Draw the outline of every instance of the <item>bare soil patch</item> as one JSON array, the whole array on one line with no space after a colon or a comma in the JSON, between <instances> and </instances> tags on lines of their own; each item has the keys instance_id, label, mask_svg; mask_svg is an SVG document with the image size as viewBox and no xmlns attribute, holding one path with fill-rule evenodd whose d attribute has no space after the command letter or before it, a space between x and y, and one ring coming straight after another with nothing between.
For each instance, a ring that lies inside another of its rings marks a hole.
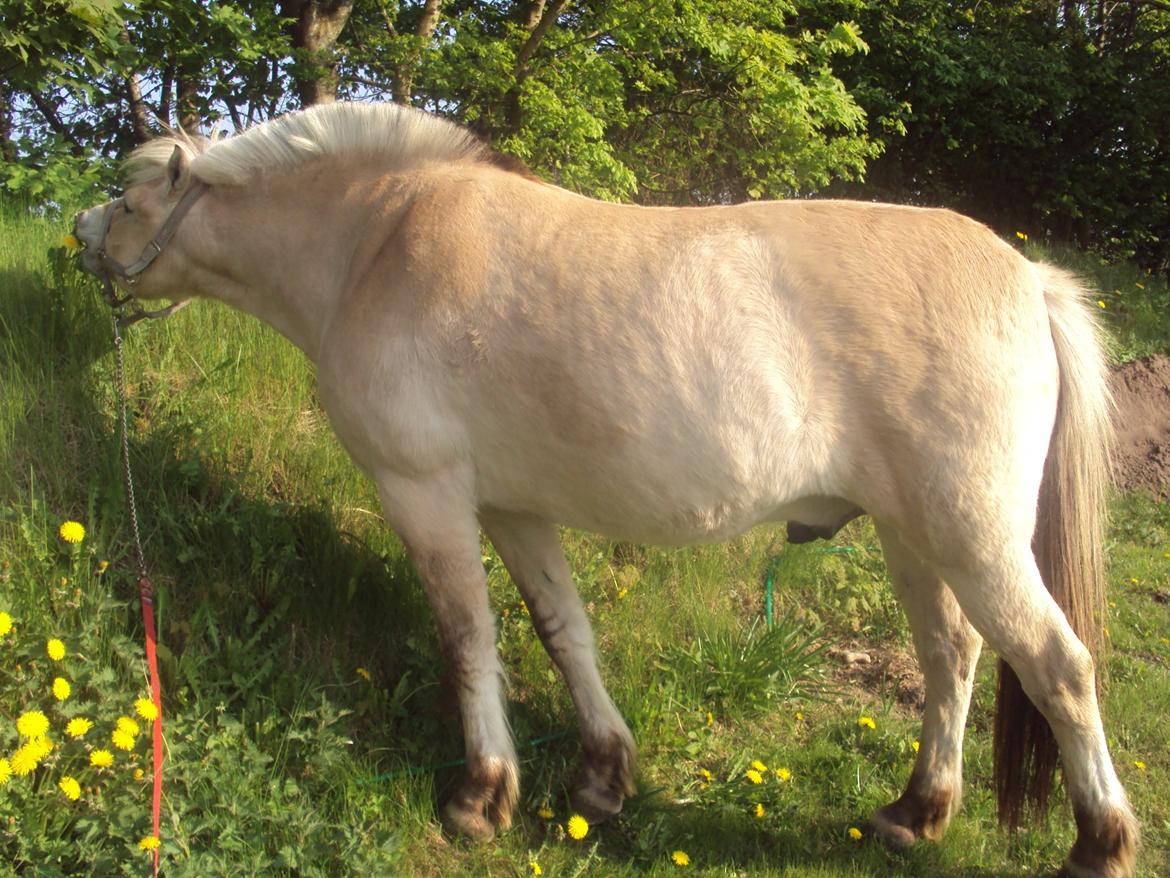
<instances>
[{"instance_id":1,"label":"bare soil patch","mask_svg":"<svg viewBox=\"0 0 1170 878\"><path fill-rule=\"evenodd\" d=\"M1142 492L1150 494L1160 501L1170 501L1170 358L1154 355L1128 363L1115 369L1110 378L1116 404L1115 422L1118 439L1115 464L1115 477L1118 489L1127 492Z\"/></svg>"}]
</instances>

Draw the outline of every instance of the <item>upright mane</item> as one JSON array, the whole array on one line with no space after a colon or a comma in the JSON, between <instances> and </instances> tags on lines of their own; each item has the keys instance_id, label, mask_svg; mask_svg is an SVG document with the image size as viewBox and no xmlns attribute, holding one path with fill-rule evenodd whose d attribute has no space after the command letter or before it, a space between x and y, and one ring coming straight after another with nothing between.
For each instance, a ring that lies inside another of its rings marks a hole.
<instances>
[{"instance_id":1,"label":"upright mane","mask_svg":"<svg viewBox=\"0 0 1170 878\"><path fill-rule=\"evenodd\" d=\"M396 104L336 103L314 107L275 118L236 135L222 140L194 137L178 132L159 137L136 149L127 160L127 175L132 184L161 177L176 146L190 156L193 177L210 184L241 185L264 173L289 169L316 157L376 159L396 165L407 165L423 161L478 161L532 177L521 160L495 152L472 133L446 119Z\"/></svg>"}]
</instances>

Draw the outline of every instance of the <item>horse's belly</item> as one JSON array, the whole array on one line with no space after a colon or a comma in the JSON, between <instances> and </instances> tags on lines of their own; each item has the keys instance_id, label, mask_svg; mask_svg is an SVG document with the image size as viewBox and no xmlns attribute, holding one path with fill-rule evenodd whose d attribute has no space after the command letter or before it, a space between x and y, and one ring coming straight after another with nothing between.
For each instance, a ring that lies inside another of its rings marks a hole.
<instances>
[{"instance_id":1,"label":"horse's belly","mask_svg":"<svg viewBox=\"0 0 1170 878\"><path fill-rule=\"evenodd\" d=\"M565 525L624 539L663 545L678 545L721 540L743 532L762 521L804 516L813 524L834 518L795 502L800 498L825 493L816 478L812 459L804 459L793 441L789 454L781 455L759 437L740 437L742 441L703 441L704 435L691 435L685 443L665 444L629 434L619 447L597 449L571 448L524 431L514 435L506 458L476 454L479 502L484 506L531 514Z\"/></svg>"}]
</instances>

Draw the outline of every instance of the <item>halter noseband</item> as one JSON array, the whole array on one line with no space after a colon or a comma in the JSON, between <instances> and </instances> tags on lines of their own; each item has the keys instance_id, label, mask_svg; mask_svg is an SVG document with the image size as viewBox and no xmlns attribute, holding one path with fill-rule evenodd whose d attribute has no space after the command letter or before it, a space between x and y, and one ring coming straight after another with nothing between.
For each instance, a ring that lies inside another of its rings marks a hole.
<instances>
[{"instance_id":1,"label":"halter noseband","mask_svg":"<svg viewBox=\"0 0 1170 878\"><path fill-rule=\"evenodd\" d=\"M103 295L112 308L117 309L134 298L130 295L118 297L114 289L113 278L117 278L131 288L135 287L143 273L161 253L173 237L181 221L194 204L209 188L204 182L196 182L188 188L158 231L136 261L127 266L112 257L106 249L106 241L115 211L120 206L125 207L125 197L114 199L104 213L99 242L96 252L101 268L99 276L103 283ZM134 312L125 318L119 318L122 325L126 326L145 318L167 317L185 305L183 301L155 311L147 311L138 306Z\"/></svg>"}]
</instances>

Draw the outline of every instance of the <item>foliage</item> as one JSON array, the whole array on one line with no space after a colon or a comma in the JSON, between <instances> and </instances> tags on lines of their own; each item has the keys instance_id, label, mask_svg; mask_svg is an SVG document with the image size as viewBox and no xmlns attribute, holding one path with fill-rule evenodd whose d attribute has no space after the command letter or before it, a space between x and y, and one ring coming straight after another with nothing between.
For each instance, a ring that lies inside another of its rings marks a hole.
<instances>
[{"instance_id":1,"label":"foliage","mask_svg":"<svg viewBox=\"0 0 1170 878\"><path fill-rule=\"evenodd\" d=\"M1142 2L1024 2L998 3L903 0L887 3L824 3L821 21L848 13L874 50L862 60L839 66L840 75L874 123L897 118L895 129L870 130L887 148L867 169L865 188L845 187L842 192L899 201L950 206L991 224L1006 236L1020 229L1035 238L1069 241L1158 270L1170 270L1170 92L1170 7Z\"/></svg>"}]
</instances>

